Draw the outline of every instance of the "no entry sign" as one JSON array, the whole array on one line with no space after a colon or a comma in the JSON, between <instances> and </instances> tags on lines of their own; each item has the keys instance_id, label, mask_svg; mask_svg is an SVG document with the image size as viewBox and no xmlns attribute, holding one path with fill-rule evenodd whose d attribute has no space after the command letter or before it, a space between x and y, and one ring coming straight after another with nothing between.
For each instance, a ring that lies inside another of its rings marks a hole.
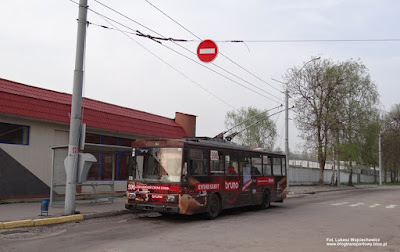
<instances>
[{"instance_id":1,"label":"no entry sign","mask_svg":"<svg viewBox=\"0 0 400 252\"><path fill-rule=\"evenodd\" d=\"M197 54L199 59L204 62L209 62L213 61L216 57L218 53L218 49L216 43L211 40L203 40L199 45L197 49Z\"/></svg>"}]
</instances>

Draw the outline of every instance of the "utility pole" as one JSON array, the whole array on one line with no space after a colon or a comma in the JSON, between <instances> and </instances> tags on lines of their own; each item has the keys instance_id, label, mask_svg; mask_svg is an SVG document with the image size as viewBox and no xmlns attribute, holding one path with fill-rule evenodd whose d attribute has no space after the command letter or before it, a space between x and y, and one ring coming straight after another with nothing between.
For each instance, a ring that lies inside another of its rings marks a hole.
<instances>
[{"instance_id":1,"label":"utility pole","mask_svg":"<svg viewBox=\"0 0 400 252\"><path fill-rule=\"evenodd\" d=\"M75 214L75 208L76 206L75 201L76 191L77 175L79 144L81 129L81 123L82 89L83 85L84 63L86 33L87 17L87 0L80 0L79 5L78 24L77 37L76 54L75 67L73 83L73 90L71 106L70 125L68 155L65 163L66 169L66 181L65 202L64 215L71 215Z\"/></svg>"},{"instance_id":2,"label":"utility pole","mask_svg":"<svg viewBox=\"0 0 400 252\"><path fill-rule=\"evenodd\" d=\"M336 141L337 146L336 147L337 166L337 187L340 187L340 160L338 149L339 149L338 145L339 147L339 130L337 130Z\"/></svg>"},{"instance_id":3,"label":"utility pole","mask_svg":"<svg viewBox=\"0 0 400 252\"><path fill-rule=\"evenodd\" d=\"M286 85L285 96L285 147L286 161L285 159L286 166L287 186L287 192L289 192L289 178L290 180L289 173L290 175L289 166L289 95L288 86L294 78L294 76L292 79L285 83L280 81L273 78L271 79L275 81ZM296 74L300 73L303 68L309 63L320 59L320 57L319 57L311 59L307 62L298 70Z\"/></svg>"},{"instance_id":4,"label":"utility pole","mask_svg":"<svg viewBox=\"0 0 400 252\"><path fill-rule=\"evenodd\" d=\"M382 183L382 155L381 140L381 133L379 133L379 184L381 187Z\"/></svg>"},{"instance_id":5,"label":"utility pole","mask_svg":"<svg viewBox=\"0 0 400 252\"><path fill-rule=\"evenodd\" d=\"M287 192L289 192L289 149L289 111L288 107L289 101L289 93L288 88L286 88L285 95L285 152L286 156L285 159L287 182Z\"/></svg>"}]
</instances>

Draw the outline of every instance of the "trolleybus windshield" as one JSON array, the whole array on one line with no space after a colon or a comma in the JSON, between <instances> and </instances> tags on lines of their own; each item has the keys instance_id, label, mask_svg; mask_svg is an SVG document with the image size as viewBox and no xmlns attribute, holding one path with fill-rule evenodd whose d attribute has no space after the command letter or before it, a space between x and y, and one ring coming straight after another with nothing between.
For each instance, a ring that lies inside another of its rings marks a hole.
<instances>
[{"instance_id":1,"label":"trolleybus windshield","mask_svg":"<svg viewBox=\"0 0 400 252\"><path fill-rule=\"evenodd\" d=\"M182 148L136 148L136 166L135 179L138 180L142 179L146 181L174 182L181 182L182 160L183 152Z\"/></svg>"}]
</instances>

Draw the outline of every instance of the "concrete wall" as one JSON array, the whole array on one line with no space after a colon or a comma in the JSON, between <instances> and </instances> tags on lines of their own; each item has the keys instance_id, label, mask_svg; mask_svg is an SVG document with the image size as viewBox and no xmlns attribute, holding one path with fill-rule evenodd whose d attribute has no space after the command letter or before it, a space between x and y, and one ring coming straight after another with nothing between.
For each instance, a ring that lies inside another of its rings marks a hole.
<instances>
[{"instance_id":1,"label":"concrete wall","mask_svg":"<svg viewBox=\"0 0 400 252\"><path fill-rule=\"evenodd\" d=\"M319 168L312 168L296 167L290 166L289 175L289 184L296 185L311 185L319 183ZM353 183L370 183L374 182L374 175L368 175L353 173L352 178ZM333 171L331 170L324 170L324 184L330 184ZM349 179L349 172L340 171L340 183L344 184L348 183ZM377 175L376 181L379 182L379 175ZM389 175L386 182L390 182L390 177ZM382 173L382 182L384 181Z\"/></svg>"}]
</instances>

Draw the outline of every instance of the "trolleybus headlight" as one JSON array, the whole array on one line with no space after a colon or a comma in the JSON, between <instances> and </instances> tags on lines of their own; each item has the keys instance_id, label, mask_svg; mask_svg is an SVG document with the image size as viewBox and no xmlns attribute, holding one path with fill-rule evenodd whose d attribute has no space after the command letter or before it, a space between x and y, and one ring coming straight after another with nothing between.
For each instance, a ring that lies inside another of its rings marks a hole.
<instances>
[{"instance_id":1,"label":"trolleybus headlight","mask_svg":"<svg viewBox=\"0 0 400 252\"><path fill-rule=\"evenodd\" d=\"M136 199L136 194L134 193L129 193L129 199Z\"/></svg>"},{"instance_id":2,"label":"trolleybus headlight","mask_svg":"<svg viewBox=\"0 0 400 252\"><path fill-rule=\"evenodd\" d=\"M173 195L168 195L167 198L167 202L174 202L175 200L175 196Z\"/></svg>"}]
</instances>

